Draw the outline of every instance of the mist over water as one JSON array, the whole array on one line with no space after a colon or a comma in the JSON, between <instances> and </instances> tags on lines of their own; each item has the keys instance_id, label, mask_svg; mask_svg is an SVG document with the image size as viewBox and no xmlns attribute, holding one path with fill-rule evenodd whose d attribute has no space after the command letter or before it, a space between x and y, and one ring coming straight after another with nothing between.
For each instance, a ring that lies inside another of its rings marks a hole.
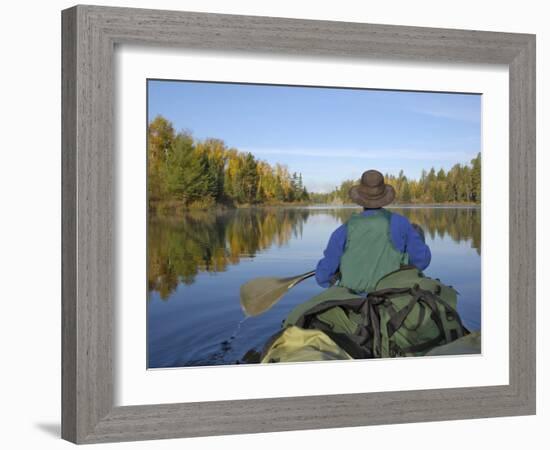
<instances>
[{"instance_id":1,"label":"mist over water","mask_svg":"<svg viewBox=\"0 0 550 450\"><path fill-rule=\"evenodd\" d=\"M150 368L236 364L249 349L260 350L267 339L278 330L287 314L296 306L322 291L312 278L296 286L270 310L260 316L244 319L239 302L239 286L253 278L263 276L291 276L313 270L321 257L332 231L348 219L357 208L325 206L307 207L269 207L216 211L193 211L176 218L164 219L151 218L148 224L148 280L147 325L148 364ZM454 287L459 291L458 310L466 327L473 331L481 329L481 215L478 207L405 207L388 209L406 216L423 228L432 253L432 262L424 273Z\"/></svg>"}]
</instances>

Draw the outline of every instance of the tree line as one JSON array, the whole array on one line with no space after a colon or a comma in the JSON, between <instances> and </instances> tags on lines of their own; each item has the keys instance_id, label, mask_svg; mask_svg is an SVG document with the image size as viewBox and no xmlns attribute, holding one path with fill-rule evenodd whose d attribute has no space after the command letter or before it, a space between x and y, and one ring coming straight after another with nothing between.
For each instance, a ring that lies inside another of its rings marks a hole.
<instances>
[{"instance_id":1,"label":"tree line","mask_svg":"<svg viewBox=\"0 0 550 450\"><path fill-rule=\"evenodd\" d=\"M481 204L481 156L479 152L476 157L471 160L469 165L455 164L448 172L441 168L437 173L433 166L429 171L423 170L418 180L406 177L402 169L397 176L386 174L385 179L387 183L393 186L396 192L396 203L468 203ZM311 202L338 204L352 203L348 193L352 186L359 183L359 180L345 180L330 193L310 193Z\"/></svg>"},{"instance_id":2,"label":"tree line","mask_svg":"<svg viewBox=\"0 0 550 450\"><path fill-rule=\"evenodd\" d=\"M148 126L148 196L150 209L158 213L164 210L171 213L192 208L208 208L219 204L231 206L258 204L306 203L346 204L351 203L348 192L360 180L345 180L330 193L310 193L304 186L301 173L290 173L285 165L277 164L273 166L266 162L255 158L253 154L229 147L220 139L195 140L189 132L182 131L176 133L171 122L159 114ZM408 178L402 169L397 176L385 174L386 181L396 189L396 203L481 203L481 156L479 152L468 164L456 164L448 171L432 167L429 171L423 170L419 179Z\"/></svg>"},{"instance_id":3,"label":"tree line","mask_svg":"<svg viewBox=\"0 0 550 450\"><path fill-rule=\"evenodd\" d=\"M280 164L271 165L264 161L258 160L250 153L227 147L223 141L218 139L195 140L190 133L184 131L176 133L171 122L159 115L148 125L148 192L149 204L153 209L165 207L169 208L208 207L217 204L235 205L246 204L288 202L309 202L309 194L303 183L301 173L289 173L288 168Z\"/></svg>"}]
</instances>

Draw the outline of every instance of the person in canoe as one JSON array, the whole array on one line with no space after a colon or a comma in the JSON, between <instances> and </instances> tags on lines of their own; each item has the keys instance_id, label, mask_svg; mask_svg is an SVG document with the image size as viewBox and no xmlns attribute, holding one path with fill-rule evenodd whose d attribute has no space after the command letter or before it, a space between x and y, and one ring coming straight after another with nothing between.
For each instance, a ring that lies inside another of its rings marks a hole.
<instances>
[{"instance_id":1,"label":"person in canoe","mask_svg":"<svg viewBox=\"0 0 550 450\"><path fill-rule=\"evenodd\" d=\"M352 187L349 193L352 200L363 207L363 212L353 214L349 220L332 233L322 259L318 262L316 270L294 277L275 279L260 278L247 283L241 291L241 303L245 312L256 315L268 309L296 284L312 276L326 289L308 300L295 306L286 316L279 331L270 337L257 357L261 363L295 362L421 356L428 354L480 354L480 333L471 336L456 310L458 291L439 280L425 276L422 272L431 262L431 250L425 242L423 230L405 217L384 208L394 200L395 194L393 187L385 183L383 175L375 170L368 170L362 175L360 184Z\"/></svg>"},{"instance_id":2,"label":"person in canoe","mask_svg":"<svg viewBox=\"0 0 550 450\"><path fill-rule=\"evenodd\" d=\"M411 224L407 218L399 214L391 212L384 208L395 199L395 189L390 185L385 183L383 175L378 170L367 170L362 175L360 184L352 187L349 192L350 198L356 203L363 207L363 212L352 216L347 222L336 229L330 237L322 259L318 262L315 273L316 282L321 286L327 288L335 284L345 287L356 293L365 294L373 290L380 279L386 275L397 270L404 265L413 265L422 271L430 264L431 258L430 247L425 243L422 229L417 225Z\"/></svg>"}]
</instances>

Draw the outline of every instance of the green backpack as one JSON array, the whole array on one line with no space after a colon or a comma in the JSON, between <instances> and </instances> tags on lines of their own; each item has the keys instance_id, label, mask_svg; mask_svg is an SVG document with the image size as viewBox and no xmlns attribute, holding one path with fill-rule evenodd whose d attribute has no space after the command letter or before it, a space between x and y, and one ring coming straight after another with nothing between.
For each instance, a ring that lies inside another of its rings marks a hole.
<instances>
[{"instance_id":1,"label":"green backpack","mask_svg":"<svg viewBox=\"0 0 550 450\"><path fill-rule=\"evenodd\" d=\"M385 276L377 282L376 289L365 297L356 294L344 287L333 286L310 300L296 307L288 316L283 325L285 327L295 326L305 329L315 329L323 331L339 346L353 358L381 358L401 356L422 356L435 347L452 342L468 333L456 311L457 291L439 281L425 276L415 266L405 266L400 269Z\"/></svg>"}]
</instances>

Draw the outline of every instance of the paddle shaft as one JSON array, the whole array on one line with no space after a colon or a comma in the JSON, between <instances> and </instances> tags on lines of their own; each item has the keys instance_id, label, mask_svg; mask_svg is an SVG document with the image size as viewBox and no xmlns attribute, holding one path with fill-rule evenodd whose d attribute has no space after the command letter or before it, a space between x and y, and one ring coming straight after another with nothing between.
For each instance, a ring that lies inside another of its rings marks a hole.
<instances>
[{"instance_id":1,"label":"paddle shaft","mask_svg":"<svg viewBox=\"0 0 550 450\"><path fill-rule=\"evenodd\" d=\"M296 279L288 286L288 289L290 289L302 281L311 277L315 275L316 272L314 271L312 271L305 273L296 277L291 277Z\"/></svg>"}]
</instances>

